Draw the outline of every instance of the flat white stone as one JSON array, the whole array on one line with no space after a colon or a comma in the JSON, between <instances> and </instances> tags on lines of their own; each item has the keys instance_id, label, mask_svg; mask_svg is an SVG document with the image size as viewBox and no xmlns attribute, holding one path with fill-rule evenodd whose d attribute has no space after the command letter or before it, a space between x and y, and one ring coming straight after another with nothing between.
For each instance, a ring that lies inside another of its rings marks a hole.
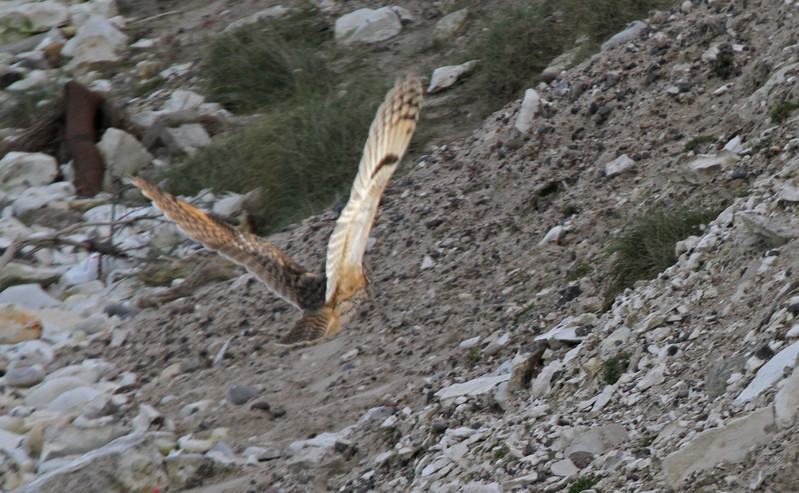
<instances>
[{"instance_id":1,"label":"flat white stone","mask_svg":"<svg viewBox=\"0 0 799 493\"><path fill-rule=\"evenodd\" d=\"M429 87L427 88L427 92L431 94L441 91L454 85L460 78L474 70L479 63L479 60L472 60L460 65L439 67L433 71Z\"/></svg>"},{"instance_id":2,"label":"flat white stone","mask_svg":"<svg viewBox=\"0 0 799 493\"><path fill-rule=\"evenodd\" d=\"M635 161L626 154L622 154L612 161L605 164L605 173L607 177L614 177L631 170L635 165Z\"/></svg>"},{"instance_id":3,"label":"flat white stone","mask_svg":"<svg viewBox=\"0 0 799 493\"><path fill-rule=\"evenodd\" d=\"M0 427L0 450L5 449L14 449L20 446L24 440L25 436L5 430Z\"/></svg>"},{"instance_id":4,"label":"flat white stone","mask_svg":"<svg viewBox=\"0 0 799 493\"><path fill-rule=\"evenodd\" d=\"M85 380L73 377L59 377L57 378L48 378L40 384L32 388L30 392L25 398L25 405L33 407L43 407L49 404L63 393L76 388L85 386Z\"/></svg>"},{"instance_id":5,"label":"flat white stone","mask_svg":"<svg viewBox=\"0 0 799 493\"><path fill-rule=\"evenodd\" d=\"M259 11L255 13L235 21L228 25L224 30L224 32L229 32L244 26L252 24L262 20L281 17L285 15L288 11L288 9L280 5L276 5Z\"/></svg>"},{"instance_id":6,"label":"flat white stone","mask_svg":"<svg viewBox=\"0 0 799 493\"><path fill-rule=\"evenodd\" d=\"M653 386L654 385L658 385L664 382L665 378L664 374L666 370L666 364L661 364L651 370L642 378L638 382L636 386L637 390L643 391Z\"/></svg>"},{"instance_id":7,"label":"flat white stone","mask_svg":"<svg viewBox=\"0 0 799 493\"><path fill-rule=\"evenodd\" d=\"M780 199L785 200L791 202L799 202L799 186L793 184L789 182L785 183L779 193Z\"/></svg>"},{"instance_id":8,"label":"flat white stone","mask_svg":"<svg viewBox=\"0 0 799 493\"><path fill-rule=\"evenodd\" d=\"M334 35L335 39L345 44L366 43L375 43L392 38L401 31L402 25L399 16L391 7L384 7L374 10L366 8L357 10L341 17L336 20L334 28Z\"/></svg>"},{"instance_id":9,"label":"flat white stone","mask_svg":"<svg viewBox=\"0 0 799 493\"><path fill-rule=\"evenodd\" d=\"M580 343L588 337L588 333L582 335L578 335L579 327L567 327L565 328L556 328L551 330L544 334L535 337L536 341L540 340L557 341L572 343Z\"/></svg>"},{"instance_id":10,"label":"flat white stone","mask_svg":"<svg viewBox=\"0 0 799 493\"><path fill-rule=\"evenodd\" d=\"M553 243L557 244L566 232L568 230L563 226L559 225L550 229L540 241L539 241L538 245L541 246L548 244Z\"/></svg>"},{"instance_id":11,"label":"flat white stone","mask_svg":"<svg viewBox=\"0 0 799 493\"><path fill-rule=\"evenodd\" d=\"M569 459L565 459L554 462L551 466L550 470L553 475L565 477L570 477L575 475L579 473L579 468Z\"/></svg>"},{"instance_id":12,"label":"flat white stone","mask_svg":"<svg viewBox=\"0 0 799 493\"><path fill-rule=\"evenodd\" d=\"M480 335L474 337L470 338L463 341L459 344L459 348L466 349L470 349L478 345L481 339Z\"/></svg>"},{"instance_id":13,"label":"flat white stone","mask_svg":"<svg viewBox=\"0 0 799 493\"><path fill-rule=\"evenodd\" d=\"M683 174L686 180L693 184L704 184L720 173L723 168L738 161L740 159L738 155L729 151L723 150L716 154L700 154L684 165Z\"/></svg>"},{"instance_id":14,"label":"flat white stone","mask_svg":"<svg viewBox=\"0 0 799 493\"><path fill-rule=\"evenodd\" d=\"M475 396L485 394L493 390L496 385L509 380L510 374L496 376L481 377L462 383L457 383L441 389L434 394L442 401L449 401L461 396Z\"/></svg>"},{"instance_id":15,"label":"flat white stone","mask_svg":"<svg viewBox=\"0 0 799 493\"><path fill-rule=\"evenodd\" d=\"M799 408L799 367L795 367L790 376L783 380L782 387L775 397L774 406L776 421L779 426L786 426L792 422L793 417Z\"/></svg>"},{"instance_id":16,"label":"flat white stone","mask_svg":"<svg viewBox=\"0 0 799 493\"><path fill-rule=\"evenodd\" d=\"M187 123L173 128L166 128L160 133L160 138L169 149L174 152L181 152L190 153L199 148L211 145L211 137L200 123Z\"/></svg>"},{"instance_id":17,"label":"flat white stone","mask_svg":"<svg viewBox=\"0 0 799 493\"><path fill-rule=\"evenodd\" d=\"M539 398L545 396L551 389L551 383L552 377L556 372L561 370L564 366L563 362L559 360L555 360L544 367L534 379L531 388L531 394L533 398Z\"/></svg>"},{"instance_id":18,"label":"flat white stone","mask_svg":"<svg viewBox=\"0 0 799 493\"><path fill-rule=\"evenodd\" d=\"M599 354L600 358L604 360L616 356L625 350L626 344L631 334L631 329L625 326L621 326L608 336L604 337L600 345Z\"/></svg>"},{"instance_id":19,"label":"flat white stone","mask_svg":"<svg viewBox=\"0 0 799 493\"><path fill-rule=\"evenodd\" d=\"M66 411L84 405L100 395L100 392L90 387L83 386L63 392L46 406L44 410L59 412Z\"/></svg>"},{"instance_id":20,"label":"flat white stone","mask_svg":"<svg viewBox=\"0 0 799 493\"><path fill-rule=\"evenodd\" d=\"M755 377L744 390L740 392L733 402L735 404L742 404L751 399L755 398L763 391L772 387L782 376L785 368L796 366L797 355L799 355L799 340L784 349L775 355L759 369Z\"/></svg>"},{"instance_id":21,"label":"flat white stone","mask_svg":"<svg viewBox=\"0 0 799 493\"><path fill-rule=\"evenodd\" d=\"M616 34L602 44L601 49L602 51L616 46L630 42L640 36L648 27L648 25L642 21L636 20L629 24L626 29Z\"/></svg>"},{"instance_id":22,"label":"flat white stone","mask_svg":"<svg viewBox=\"0 0 799 493\"><path fill-rule=\"evenodd\" d=\"M469 10L467 7L448 14L441 18L436 24L434 28L433 37L434 41L440 43L451 39L457 35L461 30L468 16Z\"/></svg>"},{"instance_id":23,"label":"flat white stone","mask_svg":"<svg viewBox=\"0 0 799 493\"><path fill-rule=\"evenodd\" d=\"M169 480L165 469L162 465L163 457L154 444L157 440L152 435L132 434L117 439L76 459L61 461L54 467L49 467L44 473L44 467L40 466L38 478L18 489L18 493L32 493L44 491L64 491L64 485L75 477L92 478L91 488L97 491L113 491L122 485L130 491L152 491L157 487L168 484Z\"/></svg>"},{"instance_id":24,"label":"flat white stone","mask_svg":"<svg viewBox=\"0 0 799 493\"><path fill-rule=\"evenodd\" d=\"M52 183L58 173L58 166L55 158L43 153L31 153L14 151L6 154L0 161L0 182L6 190L13 186L38 187Z\"/></svg>"},{"instance_id":25,"label":"flat white stone","mask_svg":"<svg viewBox=\"0 0 799 493\"><path fill-rule=\"evenodd\" d=\"M723 150L738 154L742 153L744 149L741 141L740 136L737 135L727 142L723 148Z\"/></svg>"},{"instance_id":26,"label":"flat white stone","mask_svg":"<svg viewBox=\"0 0 799 493\"><path fill-rule=\"evenodd\" d=\"M620 424L608 424L589 429L576 435L569 445L565 448L564 455L569 458L574 453L582 452L591 454L593 456L600 455L612 449L629 438L627 430Z\"/></svg>"},{"instance_id":27,"label":"flat white stone","mask_svg":"<svg viewBox=\"0 0 799 493\"><path fill-rule=\"evenodd\" d=\"M178 89L173 92L168 100L164 104L162 108L163 112L173 112L185 110L191 110L199 108L199 106L205 102L205 97L193 91L188 90Z\"/></svg>"},{"instance_id":28,"label":"flat white stone","mask_svg":"<svg viewBox=\"0 0 799 493\"><path fill-rule=\"evenodd\" d=\"M471 482L466 484L456 491L460 493L501 493L503 490L500 484L495 482L488 483L478 482Z\"/></svg>"},{"instance_id":29,"label":"flat white stone","mask_svg":"<svg viewBox=\"0 0 799 493\"><path fill-rule=\"evenodd\" d=\"M704 431L678 450L668 455L663 462L663 471L669 486L678 491L683 481L694 472L704 470L722 462L737 463L745 459L749 450L770 440L768 429L774 425L774 411L772 405L753 412L746 416L732 420L723 426Z\"/></svg>"},{"instance_id":30,"label":"flat white stone","mask_svg":"<svg viewBox=\"0 0 799 493\"><path fill-rule=\"evenodd\" d=\"M78 423L81 417L70 423L59 423L50 425L45 428L44 440L41 457L43 461L54 458L77 454L82 454L98 448L131 431L125 427L117 424L105 424L98 420Z\"/></svg>"},{"instance_id":31,"label":"flat white stone","mask_svg":"<svg viewBox=\"0 0 799 493\"><path fill-rule=\"evenodd\" d=\"M44 291L39 284L20 284L22 285L11 286L0 292L0 304L14 304L23 306L31 309L50 308L60 306L61 302Z\"/></svg>"},{"instance_id":32,"label":"flat white stone","mask_svg":"<svg viewBox=\"0 0 799 493\"><path fill-rule=\"evenodd\" d=\"M32 90L42 86L46 83L51 80L52 76L45 70L40 70L33 70L22 79L8 86L6 90L13 92L24 92Z\"/></svg>"}]
</instances>

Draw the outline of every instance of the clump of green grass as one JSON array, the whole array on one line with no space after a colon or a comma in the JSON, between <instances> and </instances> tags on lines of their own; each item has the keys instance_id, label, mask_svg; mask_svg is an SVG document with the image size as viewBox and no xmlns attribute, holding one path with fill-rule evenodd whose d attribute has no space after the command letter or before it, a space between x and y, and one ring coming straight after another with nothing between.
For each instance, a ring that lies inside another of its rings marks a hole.
<instances>
[{"instance_id":1,"label":"clump of green grass","mask_svg":"<svg viewBox=\"0 0 799 493\"><path fill-rule=\"evenodd\" d=\"M482 60L480 71L476 77L479 86L487 89L486 94L491 95L497 104L518 96L520 92L534 80L535 76L543 70L554 56L568 46L568 42L554 24L550 25L544 18L546 14L539 7L530 5L517 5L508 9L497 9L496 14L491 18L483 35L469 51L467 58Z\"/></svg>"},{"instance_id":2,"label":"clump of green grass","mask_svg":"<svg viewBox=\"0 0 799 493\"><path fill-rule=\"evenodd\" d=\"M603 361L604 370L603 379L609 386L617 382L621 376L627 369L629 365L630 353L624 352Z\"/></svg>"},{"instance_id":3,"label":"clump of green grass","mask_svg":"<svg viewBox=\"0 0 799 493\"><path fill-rule=\"evenodd\" d=\"M594 474L588 474L590 475L582 476L575 481L571 486L568 491L568 493L578 493L590 489L600 481L596 478Z\"/></svg>"},{"instance_id":4,"label":"clump of green grass","mask_svg":"<svg viewBox=\"0 0 799 493\"><path fill-rule=\"evenodd\" d=\"M579 208L571 204L569 204L561 208L561 213L564 218L567 218L579 212Z\"/></svg>"},{"instance_id":5,"label":"clump of green grass","mask_svg":"<svg viewBox=\"0 0 799 493\"><path fill-rule=\"evenodd\" d=\"M133 87L133 92L136 97L141 97L154 91L164 85L164 80L160 76L156 76L139 82Z\"/></svg>"},{"instance_id":6,"label":"clump of green grass","mask_svg":"<svg viewBox=\"0 0 799 493\"><path fill-rule=\"evenodd\" d=\"M499 460L505 457L510 451L509 447L506 445L502 445L501 447L497 448L494 452L494 458L495 460Z\"/></svg>"},{"instance_id":7,"label":"clump of green grass","mask_svg":"<svg viewBox=\"0 0 799 493\"><path fill-rule=\"evenodd\" d=\"M469 350L466 356L467 360L471 363L476 363L481 360L482 355L481 351L478 346L477 348L476 346Z\"/></svg>"},{"instance_id":8,"label":"clump of green grass","mask_svg":"<svg viewBox=\"0 0 799 493\"><path fill-rule=\"evenodd\" d=\"M648 210L633 217L625 228L611 243L607 250L608 254L614 256L609 270L605 301L605 308L609 308L616 295L640 280L651 279L676 262L675 247L676 242L700 232L700 225L709 223L722 211L721 207L683 207L671 210L661 207Z\"/></svg>"},{"instance_id":9,"label":"clump of green grass","mask_svg":"<svg viewBox=\"0 0 799 493\"><path fill-rule=\"evenodd\" d=\"M656 435L652 434L647 434L642 437L639 440L636 447L636 452L640 452L651 446L655 439L656 439Z\"/></svg>"},{"instance_id":10,"label":"clump of green grass","mask_svg":"<svg viewBox=\"0 0 799 493\"><path fill-rule=\"evenodd\" d=\"M216 137L212 145L199 150L180 163L163 171L159 178L168 178L168 189L174 193L191 195L204 188L245 193L259 187L261 192L250 210L257 233L266 234L327 207L335 200L345 200L354 176L371 121L390 80L376 80L363 60L350 53L348 59L336 55L329 30L320 29L323 20L313 8L274 22L265 22L246 27L212 41L209 45L204 66L207 95L235 112L260 112L256 120L241 129Z\"/></svg>"},{"instance_id":11,"label":"clump of green grass","mask_svg":"<svg viewBox=\"0 0 799 493\"><path fill-rule=\"evenodd\" d=\"M212 40L207 49L207 62L204 67L205 90L213 100L221 103L231 110L239 112L257 111L267 105L307 95L319 93L321 88L328 92L336 81L327 66L322 46L331 35L318 27L319 20L315 8L298 12L278 21L266 21L242 28Z\"/></svg>"},{"instance_id":12,"label":"clump of green grass","mask_svg":"<svg viewBox=\"0 0 799 493\"><path fill-rule=\"evenodd\" d=\"M713 142L715 139L715 137L711 135L704 135L693 138L689 141L685 145L683 149L683 153L687 153L692 151L696 149L697 147L706 143Z\"/></svg>"},{"instance_id":13,"label":"clump of green grass","mask_svg":"<svg viewBox=\"0 0 799 493\"><path fill-rule=\"evenodd\" d=\"M506 2L493 10L482 35L468 52L466 59L482 59L482 66L476 78L480 87L496 101L503 104L508 100L520 96L520 91L534 84L538 75L556 56L573 47L579 38L586 37L587 41L581 44L581 56L576 57L575 64L594 50L605 40L623 28L626 23L645 16L650 10L666 3L661 0L597 0L590 2L579 0L545 0L541 2Z\"/></svg>"},{"instance_id":14,"label":"clump of green grass","mask_svg":"<svg viewBox=\"0 0 799 493\"><path fill-rule=\"evenodd\" d=\"M582 262L573 269L568 272L567 279L571 282L582 278L589 274L592 270L590 263L586 262Z\"/></svg>"},{"instance_id":15,"label":"clump of green grass","mask_svg":"<svg viewBox=\"0 0 799 493\"><path fill-rule=\"evenodd\" d=\"M319 94L301 102L295 101L267 112L258 123L218 139L213 145L196 152L178 166L167 170L171 191L180 194L191 194L205 187L244 193L260 186L261 192L254 213L257 232L268 233L322 209L338 197L343 199L354 177L367 132L384 86L377 83L363 82L345 93Z\"/></svg>"},{"instance_id":16,"label":"clump of green grass","mask_svg":"<svg viewBox=\"0 0 799 493\"><path fill-rule=\"evenodd\" d=\"M146 264L138 273L139 279L147 286L169 286L171 282L175 279L188 277L197 267L197 262L193 261L154 261Z\"/></svg>"},{"instance_id":17,"label":"clump of green grass","mask_svg":"<svg viewBox=\"0 0 799 493\"><path fill-rule=\"evenodd\" d=\"M514 315L513 320L513 324L514 326L518 325L521 319L530 311L535 308L535 303L531 302L525 306L518 312Z\"/></svg>"},{"instance_id":18,"label":"clump of green grass","mask_svg":"<svg viewBox=\"0 0 799 493\"><path fill-rule=\"evenodd\" d=\"M56 84L45 84L45 85L26 91L20 92L7 92L7 98L0 101L0 127L13 127L22 128L31 125L41 112L41 108L51 101L57 98L61 94L62 88Z\"/></svg>"},{"instance_id":19,"label":"clump of green grass","mask_svg":"<svg viewBox=\"0 0 799 493\"><path fill-rule=\"evenodd\" d=\"M799 107L799 102L791 101L785 101L776 105L772 110L770 114L771 119L776 123L782 123L789 115L792 111Z\"/></svg>"},{"instance_id":20,"label":"clump of green grass","mask_svg":"<svg viewBox=\"0 0 799 493\"><path fill-rule=\"evenodd\" d=\"M721 50L712 64L712 69L715 74L721 78L727 80L735 71L734 54L732 48L726 44L722 46Z\"/></svg>"}]
</instances>

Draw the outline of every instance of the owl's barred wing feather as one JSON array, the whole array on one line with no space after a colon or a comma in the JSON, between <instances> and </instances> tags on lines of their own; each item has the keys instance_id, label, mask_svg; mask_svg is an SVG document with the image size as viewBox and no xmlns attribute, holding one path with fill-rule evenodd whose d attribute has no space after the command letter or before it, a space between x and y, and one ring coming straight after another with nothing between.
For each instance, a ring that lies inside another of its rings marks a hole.
<instances>
[{"instance_id":1,"label":"owl's barred wing feather","mask_svg":"<svg viewBox=\"0 0 799 493\"><path fill-rule=\"evenodd\" d=\"M275 293L293 305L303 310L319 308L324 301L324 280L321 276L308 272L287 255L265 239L241 230L222 220L206 213L140 178L133 178L133 182L153 203L159 209L182 230L210 249L217 251L243 266L264 282Z\"/></svg>"},{"instance_id":2,"label":"owl's barred wing feather","mask_svg":"<svg viewBox=\"0 0 799 493\"><path fill-rule=\"evenodd\" d=\"M270 287L277 294L304 311L302 317L278 343L289 345L315 342L326 336L336 333L365 293L365 282L362 263L366 243L382 193L408 147L419 116L423 92L421 81L417 77L409 76L397 82L380 107L370 129L348 203L340 215L329 241L326 262L326 278L308 272L268 241L239 229L206 213L139 178L132 181L170 219L193 238L244 266Z\"/></svg>"},{"instance_id":3,"label":"owl's barred wing feather","mask_svg":"<svg viewBox=\"0 0 799 493\"><path fill-rule=\"evenodd\" d=\"M336 302L340 296L348 297L363 279L362 259L374 216L384 189L407 149L416 126L423 96L422 82L416 77L410 76L398 81L378 110L371 127L348 203L340 215L328 245L326 264L327 285L325 297L328 304Z\"/></svg>"}]
</instances>

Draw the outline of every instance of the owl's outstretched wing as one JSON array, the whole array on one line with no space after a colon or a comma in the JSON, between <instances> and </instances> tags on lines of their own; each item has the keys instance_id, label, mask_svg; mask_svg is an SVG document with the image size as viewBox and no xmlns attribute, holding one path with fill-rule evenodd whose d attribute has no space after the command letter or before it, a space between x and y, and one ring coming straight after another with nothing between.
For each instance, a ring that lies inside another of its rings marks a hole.
<instances>
[{"instance_id":1,"label":"owl's outstretched wing","mask_svg":"<svg viewBox=\"0 0 799 493\"><path fill-rule=\"evenodd\" d=\"M406 151L418 121L423 94L422 83L416 76L408 76L398 81L382 103L371 126L357 175L354 181L349 200L338 219L329 241L326 262L327 285L326 290L326 304L335 306L363 288L364 282L362 261L366 244L379 201L384 189Z\"/></svg>"},{"instance_id":2,"label":"owl's outstretched wing","mask_svg":"<svg viewBox=\"0 0 799 493\"><path fill-rule=\"evenodd\" d=\"M246 268L258 278L266 283L269 288L286 301L303 310L319 308L324 302L324 277L308 272L292 259L267 240L244 231L177 198L157 186L137 177L132 180L152 202L158 208L183 231L210 249L217 251Z\"/></svg>"}]
</instances>

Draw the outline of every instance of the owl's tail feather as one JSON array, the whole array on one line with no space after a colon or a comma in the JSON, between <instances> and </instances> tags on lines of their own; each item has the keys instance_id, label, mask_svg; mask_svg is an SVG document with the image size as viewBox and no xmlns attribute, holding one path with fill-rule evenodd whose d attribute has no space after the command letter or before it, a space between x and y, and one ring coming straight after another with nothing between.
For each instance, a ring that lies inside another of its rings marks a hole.
<instances>
[{"instance_id":1,"label":"owl's tail feather","mask_svg":"<svg viewBox=\"0 0 799 493\"><path fill-rule=\"evenodd\" d=\"M305 311L301 319L297 321L291 330L283 337L276 342L276 344L289 346L313 343L318 342L325 337L337 333L340 327L340 319L329 306L324 306L316 310Z\"/></svg>"}]
</instances>

